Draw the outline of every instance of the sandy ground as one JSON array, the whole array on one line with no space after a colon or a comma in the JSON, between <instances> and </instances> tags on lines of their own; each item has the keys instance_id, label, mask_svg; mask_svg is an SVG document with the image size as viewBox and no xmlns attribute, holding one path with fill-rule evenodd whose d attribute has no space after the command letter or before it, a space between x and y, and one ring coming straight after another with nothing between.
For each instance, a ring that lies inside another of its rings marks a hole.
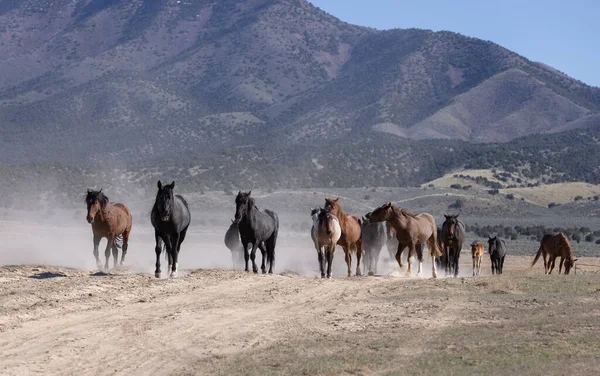
<instances>
[{"instance_id":1,"label":"sandy ground","mask_svg":"<svg viewBox=\"0 0 600 376\"><path fill-rule=\"evenodd\" d=\"M407 278L397 267L380 259L381 276L345 278L342 252L337 253L333 280L316 278L316 257L308 242L299 237L286 236L279 247L278 275L256 275L227 270L230 262L228 251L221 245L221 235L209 232L193 232L182 250L181 273L177 279L154 279L153 247L146 232L138 231L124 269L99 273L94 267L90 241L80 227L36 226L36 236L22 236L31 232L18 224L2 224L0 262L8 266L0 267L0 375L56 374L137 375L256 374L329 374L480 373L563 374L568 370L584 374L600 366L597 337L600 332L600 277L591 265L575 276L543 276L541 265L529 270L530 257L509 257L505 276L489 276L489 258L484 258L484 276L473 278ZM503 357L488 361L489 346L514 350ZM470 276L470 258L462 257L462 275ZM582 259L582 264L600 265L599 259ZM527 347L538 343L541 354ZM539 362L541 368L527 368ZM524 332L521 324L531 326ZM62 234L53 238L59 228Z\"/></svg>"}]
</instances>

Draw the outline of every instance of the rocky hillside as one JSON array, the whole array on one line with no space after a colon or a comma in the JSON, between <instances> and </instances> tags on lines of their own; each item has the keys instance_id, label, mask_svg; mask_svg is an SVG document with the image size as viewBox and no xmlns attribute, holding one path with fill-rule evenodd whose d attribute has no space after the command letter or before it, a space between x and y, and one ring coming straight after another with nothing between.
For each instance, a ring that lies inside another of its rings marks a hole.
<instances>
[{"instance_id":1,"label":"rocky hillside","mask_svg":"<svg viewBox=\"0 0 600 376\"><path fill-rule=\"evenodd\" d=\"M253 144L263 147L293 143L296 151L314 143L366 139L377 134L392 134L398 140L439 138L483 142L501 142L532 134L556 132L600 123L600 89L587 86L542 64L532 62L493 43L451 33L420 30L397 30L381 31L347 24L302 0L26 0L0 2L0 161L15 163L38 161L77 162L110 158L124 163L152 158Z\"/></svg>"}]
</instances>

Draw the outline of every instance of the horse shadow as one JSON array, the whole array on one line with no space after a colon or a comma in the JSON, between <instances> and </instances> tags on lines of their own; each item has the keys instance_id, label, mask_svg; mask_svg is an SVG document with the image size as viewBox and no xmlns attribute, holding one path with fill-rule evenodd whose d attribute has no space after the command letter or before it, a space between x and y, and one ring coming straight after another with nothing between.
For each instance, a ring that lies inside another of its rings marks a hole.
<instances>
[{"instance_id":1,"label":"horse shadow","mask_svg":"<svg viewBox=\"0 0 600 376\"><path fill-rule=\"evenodd\" d=\"M67 277L67 275L63 273L57 272L58 273L50 272L44 272L33 275L32 275L28 278L39 279L46 279L62 277Z\"/></svg>"}]
</instances>

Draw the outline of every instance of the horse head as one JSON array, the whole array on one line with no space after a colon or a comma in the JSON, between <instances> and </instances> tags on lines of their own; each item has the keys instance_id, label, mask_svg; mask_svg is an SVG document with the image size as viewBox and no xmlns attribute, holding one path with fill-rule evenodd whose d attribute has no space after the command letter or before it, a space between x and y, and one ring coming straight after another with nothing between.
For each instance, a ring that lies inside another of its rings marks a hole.
<instances>
[{"instance_id":1,"label":"horse head","mask_svg":"<svg viewBox=\"0 0 600 376\"><path fill-rule=\"evenodd\" d=\"M571 257L566 259L564 263L565 270L564 274L567 275L568 275L572 267L573 269L574 265L574 263L579 259L573 259L572 256Z\"/></svg>"},{"instance_id":2,"label":"horse head","mask_svg":"<svg viewBox=\"0 0 600 376\"><path fill-rule=\"evenodd\" d=\"M325 198L325 204L324 209L328 210L329 211L333 211L337 208L339 208L339 202L338 204L339 198L339 197L335 199L327 198Z\"/></svg>"},{"instance_id":3,"label":"horse head","mask_svg":"<svg viewBox=\"0 0 600 376\"><path fill-rule=\"evenodd\" d=\"M158 213L160 219L165 222L169 221L171 217L174 203L174 195L173 191L175 184L174 180L171 184L163 185L159 179L157 184L158 190L156 198L156 206Z\"/></svg>"},{"instance_id":4,"label":"horse head","mask_svg":"<svg viewBox=\"0 0 600 376\"><path fill-rule=\"evenodd\" d=\"M494 237L488 236L488 251L490 255L497 251L497 236Z\"/></svg>"},{"instance_id":5,"label":"horse head","mask_svg":"<svg viewBox=\"0 0 600 376\"><path fill-rule=\"evenodd\" d=\"M445 228L450 238L454 238L455 237L455 233L458 220L457 221L458 215L448 215L444 214L445 220L443 225Z\"/></svg>"},{"instance_id":6,"label":"horse head","mask_svg":"<svg viewBox=\"0 0 600 376\"><path fill-rule=\"evenodd\" d=\"M240 223L243 218L247 215L254 201L250 196L252 191L247 192L243 192L239 191L236 197L235 201L236 205L235 222Z\"/></svg>"},{"instance_id":7,"label":"horse head","mask_svg":"<svg viewBox=\"0 0 600 376\"><path fill-rule=\"evenodd\" d=\"M86 196L85 201L87 205L87 212L86 219L88 223L92 224L97 214L102 212L109 201L108 197L102 193L102 188L98 191L88 190Z\"/></svg>"},{"instance_id":8,"label":"horse head","mask_svg":"<svg viewBox=\"0 0 600 376\"><path fill-rule=\"evenodd\" d=\"M366 219L370 222L381 222L389 220L393 211L393 206L391 202L387 202L373 211L365 215Z\"/></svg>"}]
</instances>

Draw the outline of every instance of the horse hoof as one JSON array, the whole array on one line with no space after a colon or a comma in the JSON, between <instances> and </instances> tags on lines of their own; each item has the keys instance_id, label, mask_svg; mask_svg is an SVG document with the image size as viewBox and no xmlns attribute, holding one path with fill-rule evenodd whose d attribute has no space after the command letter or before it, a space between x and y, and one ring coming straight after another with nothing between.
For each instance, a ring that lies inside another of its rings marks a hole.
<instances>
[{"instance_id":1,"label":"horse hoof","mask_svg":"<svg viewBox=\"0 0 600 376\"><path fill-rule=\"evenodd\" d=\"M161 278L161 273L159 272L155 272L155 278Z\"/></svg>"},{"instance_id":2,"label":"horse hoof","mask_svg":"<svg viewBox=\"0 0 600 376\"><path fill-rule=\"evenodd\" d=\"M267 271L266 270L262 270L262 274L267 274Z\"/></svg>"},{"instance_id":3,"label":"horse hoof","mask_svg":"<svg viewBox=\"0 0 600 376\"><path fill-rule=\"evenodd\" d=\"M171 272L170 277L171 278L176 278L177 276L177 272Z\"/></svg>"},{"instance_id":4,"label":"horse hoof","mask_svg":"<svg viewBox=\"0 0 600 376\"><path fill-rule=\"evenodd\" d=\"M327 275L327 279L331 279L333 277L331 275Z\"/></svg>"}]
</instances>

